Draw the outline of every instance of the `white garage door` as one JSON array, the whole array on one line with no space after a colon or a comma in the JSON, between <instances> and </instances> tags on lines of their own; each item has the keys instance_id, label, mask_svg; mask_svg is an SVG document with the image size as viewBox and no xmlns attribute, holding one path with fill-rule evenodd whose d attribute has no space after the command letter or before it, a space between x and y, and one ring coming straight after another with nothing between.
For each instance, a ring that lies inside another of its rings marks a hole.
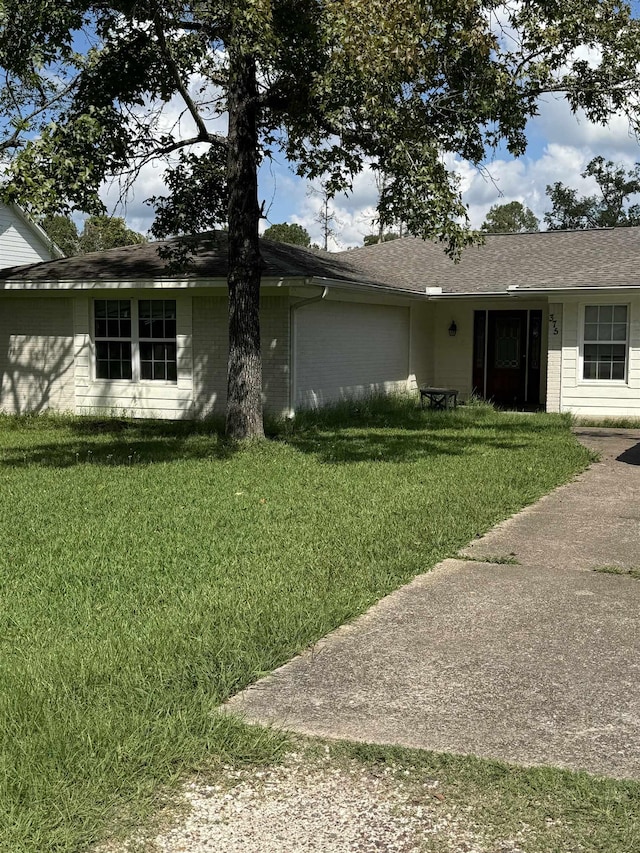
<instances>
[{"instance_id":1,"label":"white garage door","mask_svg":"<svg viewBox=\"0 0 640 853\"><path fill-rule=\"evenodd\" d=\"M316 407L331 402L370 394L405 390L408 376L409 324L409 308L341 302L320 302L294 312L295 332L295 399L297 407Z\"/></svg>"}]
</instances>

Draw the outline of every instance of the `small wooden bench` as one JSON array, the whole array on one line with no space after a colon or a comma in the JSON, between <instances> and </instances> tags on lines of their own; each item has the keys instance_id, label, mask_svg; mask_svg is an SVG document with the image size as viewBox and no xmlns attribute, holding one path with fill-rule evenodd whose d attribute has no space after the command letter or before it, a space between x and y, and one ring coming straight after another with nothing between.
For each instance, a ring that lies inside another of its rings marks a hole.
<instances>
[{"instance_id":1,"label":"small wooden bench","mask_svg":"<svg viewBox=\"0 0 640 853\"><path fill-rule=\"evenodd\" d=\"M426 387L422 387L419 389L421 405L424 409L425 400L429 400L429 407L438 410L448 410L450 407L457 408L457 397L459 393L457 389Z\"/></svg>"}]
</instances>

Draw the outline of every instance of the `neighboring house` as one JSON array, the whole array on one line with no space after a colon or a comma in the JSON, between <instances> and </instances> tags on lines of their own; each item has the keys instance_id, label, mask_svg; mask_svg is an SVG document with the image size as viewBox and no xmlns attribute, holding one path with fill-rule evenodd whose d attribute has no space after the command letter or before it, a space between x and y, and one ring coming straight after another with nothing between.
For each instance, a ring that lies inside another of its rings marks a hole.
<instances>
[{"instance_id":1,"label":"neighboring house","mask_svg":"<svg viewBox=\"0 0 640 853\"><path fill-rule=\"evenodd\" d=\"M63 257L63 254L48 236L44 230L38 225L17 205L6 205L0 202L0 268L6 268L24 264L31 264Z\"/></svg>"},{"instance_id":2,"label":"neighboring house","mask_svg":"<svg viewBox=\"0 0 640 853\"><path fill-rule=\"evenodd\" d=\"M266 409L279 414L373 392L406 391L424 385L457 388L463 400L474 394L504 404L598 416L640 416L640 227L591 231L488 235L484 245L465 249L460 264L452 264L438 244L407 238L332 255L262 240L263 269L261 315L263 359L263 395ZM200 237L193 266L185 274L172 274L151 243L0 272L0 407L7 411L58 409L84 414L111 413L170 418L200 417L225 411L227 345L226 236L220 232Z\"/></svg>"}]
</instances>

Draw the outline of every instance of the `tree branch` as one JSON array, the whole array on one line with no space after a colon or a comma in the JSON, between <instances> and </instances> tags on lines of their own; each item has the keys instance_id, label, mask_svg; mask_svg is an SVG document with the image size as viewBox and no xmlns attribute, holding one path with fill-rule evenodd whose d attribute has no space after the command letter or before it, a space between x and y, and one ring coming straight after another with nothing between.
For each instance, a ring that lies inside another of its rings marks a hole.
<instances>
[{"instance_id":1,"label":"tree branch","mask_svg":"<svg viewBox=\"0 0 640 853\"><path fill-rule=\"evenodd\" d=\"M194 121L199 132L199 137L197 141L206 142L213 142L212 135L208 130L195 102L191 97L182 77L180 70L172 54L169 46L167 42L161 20L158 14L155 14L153 21L154 28L160 49L166 61L167 67L175 81L176 87L182 98L190 114Z\"/></svg>"}]
</instances>

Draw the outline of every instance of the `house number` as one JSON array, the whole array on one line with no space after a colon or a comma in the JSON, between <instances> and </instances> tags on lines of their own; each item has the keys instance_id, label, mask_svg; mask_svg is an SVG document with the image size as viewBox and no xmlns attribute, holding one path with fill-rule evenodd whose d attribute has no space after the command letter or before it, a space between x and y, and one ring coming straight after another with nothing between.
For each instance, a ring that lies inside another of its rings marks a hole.
<instances>
[{"instance_id":1,"label":"house number","mask_svg":"<svg viewBox=\"0 0 640 853\"><path fill-rule=\"evenodd\" d=\"M551 327L552 331L552 335L559 335L558 321L555 314L549 314L549 323Z\"/></svg>"}]
</instances>

